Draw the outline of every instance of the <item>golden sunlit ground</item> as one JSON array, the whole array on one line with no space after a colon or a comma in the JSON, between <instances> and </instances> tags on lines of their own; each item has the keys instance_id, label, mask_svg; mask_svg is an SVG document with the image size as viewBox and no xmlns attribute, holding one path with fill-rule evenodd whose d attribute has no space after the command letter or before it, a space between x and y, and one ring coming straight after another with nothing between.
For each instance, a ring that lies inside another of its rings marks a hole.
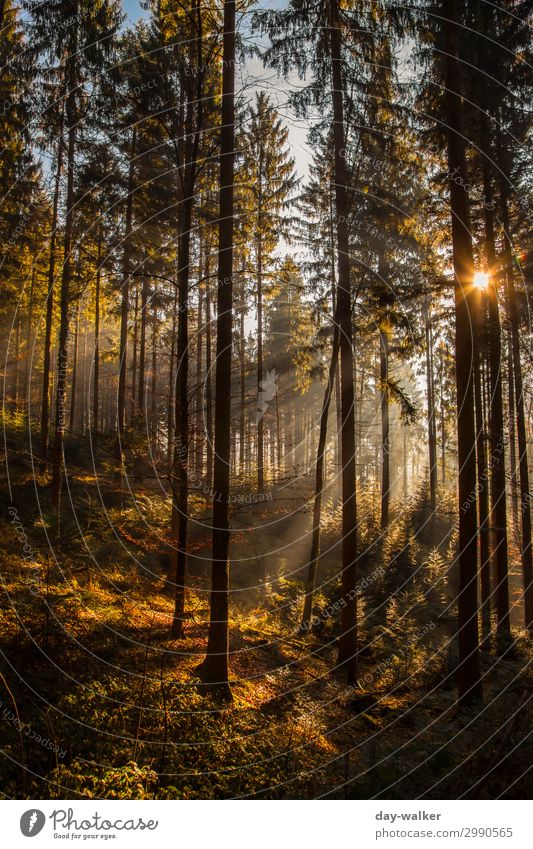
<instances>
[{"instance_id":1,"label":"golden sunlit ground","mask_svg":"<svg viewBox=\"0 0 533 849\"><path fill-rule=\"evenodd\" d=\"M526 767L529 754L521 740L527 727L526 699L530 678L521 671L527 658L524 640L503 649L496 671L490 671L497 659L495 645L482 656L487 676L483 711L456 715L454 681L447 671L454 648L448 640L453 622L443 556L411 539L405 520L394 523L383 545L362 563L361 576L372 574L379 555L385 567L379 584L364 594L360 603L360 686L348 688L336 667L335 617L327 617L307 636L298 630L303 585L292 552L283 568L246 555L259 542L244 531L233 541L234 585L231 601L230 645L233 704L221 705L201 686L195 671L206 646L208 537L195 530L191 549L200 560L192 559L184 640L169 640L173 607L165 545L169 508L151 486L136 485L135 503L127 495L122 511L117 505L117 485L112 476L95 478L85 471L70 477L70 492L77 516L65 509L63 533L68 542L48 549L25 458L13 478L13 504L23 504L24 525L34 560L24 559L18 530L3 520L1 570L4 583L0 643L3 652L4 708L18 715L19 725L4 718L0 728L6 758L5 792L30 797L192 798L250 796L277 798L321 796L367 798L382 794L388 798L492 796L506 771L517 777ZM399 584L403 616L392 597L386 606L374 605L374 595ZM29 728L53 741L57 751L46 750L25 732ZM333 597L325 583L316 603L325 610ZM321 566L325 577L335 566L335 554ZM513 797L525 792L525 779L513 785ZM503 745L510 754L493 773L490 764L500 762ZM48 502L45 485L38 492L43 506ZM291 511L281 500L271 509ZM297 522L311 521L306 513Z\"/></svg>"}]
</instances>

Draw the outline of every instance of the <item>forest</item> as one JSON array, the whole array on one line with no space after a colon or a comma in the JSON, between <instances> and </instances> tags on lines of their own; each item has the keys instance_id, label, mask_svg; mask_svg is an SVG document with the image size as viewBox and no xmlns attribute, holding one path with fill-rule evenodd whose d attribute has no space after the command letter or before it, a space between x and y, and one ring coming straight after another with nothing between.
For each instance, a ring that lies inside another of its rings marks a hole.
<instances>
[{"instance_id":1,"label":"forest","mask_svg":"<svg viewBox=\"0 0 533 849\"><path fill-rule=\"evenodd\" d=\"M4 799L525 799L531 774L533 575L531 518L533 413L531 194L531 0L411 0L145 0L0 0L0 349L2 444L0 532L0 793Z\"/></svg>"}]
</instances>

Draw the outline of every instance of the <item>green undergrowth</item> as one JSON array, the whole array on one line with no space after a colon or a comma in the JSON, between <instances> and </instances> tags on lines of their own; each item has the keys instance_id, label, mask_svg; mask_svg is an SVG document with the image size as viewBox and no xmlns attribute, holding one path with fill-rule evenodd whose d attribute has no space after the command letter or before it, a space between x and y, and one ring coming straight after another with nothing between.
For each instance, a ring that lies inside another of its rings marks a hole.
<instances>
[{"instance_id":1,"label":"green undergrowth","mask_svg":"<svg viewBox=\"0 0 533 849\"><path fill-rule=\"evenodd\" d=\"M453 611L448 549L435 548L416 530L425 506L418 499L394 521L384 539L378 539L375 523L368 519L361 530L360 593L359 681L348 687L335 663L340 623L339 589L331 556L321 564L312 631L303 635L298 626L302 609L302 575L269 562L252 590L232 595L230 632L232 704L220 703L202 684L195 669L205 653L208 612L206 568L192 566L187 602L188 618L183 641L171 641L172 589L168 582L167 504L153 489L139 485L135 501L118 505L114 474L100 479L100 494L89 466L71 477L70 492L76 511L65 508L61 541L53 541L53 526L49 521L47 477L37 479L40 505L36 502L34 479L25 460L14 477L12 495L20 524L14 523L5 499L1 517L0 708L1 783L6 796L29 798L376 798L458 798L493 798L503 792L512 798L527 796L526 773L532 757L528 745L531 648L517 628L512 646L491 645L483 652L484 702L458 714L455 702ZM334 541L336 529L332 521L324 527L324 548ZM194 534L195 551L209 551L209 538ZM235 551L248 551L245 534L235 542Z\"/></svg>"}]
</instances>

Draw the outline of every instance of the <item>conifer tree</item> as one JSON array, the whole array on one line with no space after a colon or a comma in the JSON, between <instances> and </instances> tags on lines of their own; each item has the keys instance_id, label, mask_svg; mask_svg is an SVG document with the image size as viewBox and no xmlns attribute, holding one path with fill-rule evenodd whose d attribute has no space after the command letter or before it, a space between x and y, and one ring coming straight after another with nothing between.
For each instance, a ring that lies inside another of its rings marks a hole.
<instances>
[{"instance_id":1,"label":"conifer tree","mask_svg":"<svg viewBox=\"0 0 533 849\"><path fill-rule=\"evenodd\" d=\"M49 57L52 63L64 63L66 158L66 186L63 240L63 264L61 276L60 319L55 410L55 431L52 462L52 502L59 533L59 527L67 389L70 293L72 273L76 164L79 122L82 114L84 87L87 77L103 71L106 56L113 47L113 34L121 18L117 0L100 0L96 3L79 0L58 3L54 0L28 3L32 29L36 38L36 50Z\"/></svg>"},{"instance_id":2,"label":"conifer tree","mask_svg":"<svg viewBox=\"0 0 533 849\"><path fill-rule=\"evenodd\" d=\"M264 300L272 281L273 253L283 235L287 233L287 210L291 194L295 187L294 160L289 154L287 148L288 130L277 115L276 110L266 93L262 91L256 95L256 101L249 114L249 127L244 140L244 161L243 166L250 195L250 209L247 213L247 226L254 244L254 263L256 282L257 328L257 395L261 394L264 372L263 338L264 334ZM259 415L257 423L257 484L259 493L264 490L264 419Z\"/></svg>"},{"instance_id":3,"label":"conifer tree","mask_svg":"<svg viewBox=\"0 0 533 849\"><path fill-rule=\"evenodd\" d=\"M231 700L232 696L229 680L229 550L230 538L229 515L231 423L231 380L233 317L234 183L235 136L235 47L236 7L235 0L225 0L223 22L223 58L220 149L218 266L217 299L217 346L215 392L215 429L213 497L212 566L209 631L206 657L200 668L200 673L209 684L214 686L223 699Z\"/></svg>"}]
</instances>

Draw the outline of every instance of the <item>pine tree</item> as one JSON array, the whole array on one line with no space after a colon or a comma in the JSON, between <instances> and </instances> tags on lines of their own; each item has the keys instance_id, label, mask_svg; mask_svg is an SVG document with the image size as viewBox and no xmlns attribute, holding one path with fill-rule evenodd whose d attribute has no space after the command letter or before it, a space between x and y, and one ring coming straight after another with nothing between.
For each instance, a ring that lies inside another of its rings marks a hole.
<instances>
[{"instance_id":1,"label":"pine tree","mask_svg":"<svg viewBox=\"0 0 533 849\"><path fill-rule=\"evenodd\" d=\"M337 304L339 319L341 366L341 400L342 416L341 439L342 490L342 542L343 554L341 575L343 606L341 618L341 634L339 642L339 665L344 668L349 683L356 679L356 579L357 533L355 475L355 440L352 323L352 293L347 219L349 210L348 190L349 182L346 166L346 131L344 115L345 86L343 76L341 35L351 32L335 0L330 0L329 4L309 14L309 10L296 3L291 3L287 11L258 13L255 19L258 26L270 36L272 44L265 54L266 62L286 73L293 66L302 77L312 66L316 80L299 97L299 106L303 111L312 101L327 106L331 121L334 156L337 273Z\"/></svg>"},{"instance_id":2,"label":"pine tree","mask_svg":"<svg viewBox=\"0 0 533 849\"><path fill-rule=\"evenodd\" d=\"M1 11L0 73L0 197L2 208L0 219L0 278L2 285L3 300L2 308L11 314L19 333L20 311L15 305L19 297L20 281L28 281L25 268L26 251L35 241L34 225L42 222L43 207L46 208L46 199L41 193L42 179L34 158L34 150L30 142L30 135L35 119L31 90L35 75L35 68L26 50L20 8L10 0L4 0ZM11 369L18 375L20 353L17 345L12 366L5 361L5 378ZM33 273L30 268L29 273L31 279Z\"/></svg>"},{"instance_id":3,"label":"pine tree","mask_svg":"<svg viewBox=\"0 0 533 849\"><path fill-rule=\"evenodd\" d=\"M287 213L290 197L295 187L294 159L289 155L287 148L288 130L277 115L275 108L265 92L261 91L256 96L256 102L249 114L249 128L244 140L244 171L251 196L250 210L247 214L247 226L255 247L255 261L257 321L257 388L258 398L262 390L263 374L264 299L272 279L273 253L282 235L287 232ZM260 416L257 423L257 484L259 493L264 490L264 418Z\"/></svg>"},{"instance_id":4,"label":"pine tree","mask_svg":"<svg viewBox=\"0 0 533 849\"><path fill-rule=\"evenodd\" d=\"M78 0L59 3L54 0L28 3L32 29L36 39L35 53L44 54L64 68L66 151L66 187L63 241L63 264L61 278L60 317L55 415L55 432L52 462L52 502L59 534L60 503L63 466L63 446L66 412L70 295L72 267L76 163L78 136L78 125L82 112L84 85L89 76L103 69L106 54L112 49L114 32L120 20L120 13L116 0L99 0L95 3Z\"/></svg>"},{"instance_id":5,"label":"pine tree","mask_svg":"<svg viewBox=\"0 0 533 849\"><path fill-rule=\"evenodd\" d=\"M458 18L455 2L440 9L445 20L446 76L446 121L448 128L448 153L454 272L455 277L456 346L457 423L459 498L459 558L460 584L458 596L458 622L459 656L458 676L459 704L464 706L481 697L482 687L479 660L477 585L477 523L475 507L472 497L476 490L474 403L472 372L472 350L471 316L475 314L475 301L473 288L474 266L466 164L457 37Z\"/></svg>"},{"instance_id":6,"label":"pine tree","mask_svg":"<svg viewBox=\"0 0 533 849\"><path fill-rule=\"evenodd\" d=\"M213 493L212 571L209 633L206 657L199 671L209 684L213 685L224 699L232 699L229 681L229 547L230 539L229 516L231 422L231 386L233 303L234 171L235 145L235 42L236 8L235 0L225 0L223 24L223 56L219 196L220 200L219 219L217 306L217 348L215 390L215 449Z\"/></svg>"}]
</instances>

